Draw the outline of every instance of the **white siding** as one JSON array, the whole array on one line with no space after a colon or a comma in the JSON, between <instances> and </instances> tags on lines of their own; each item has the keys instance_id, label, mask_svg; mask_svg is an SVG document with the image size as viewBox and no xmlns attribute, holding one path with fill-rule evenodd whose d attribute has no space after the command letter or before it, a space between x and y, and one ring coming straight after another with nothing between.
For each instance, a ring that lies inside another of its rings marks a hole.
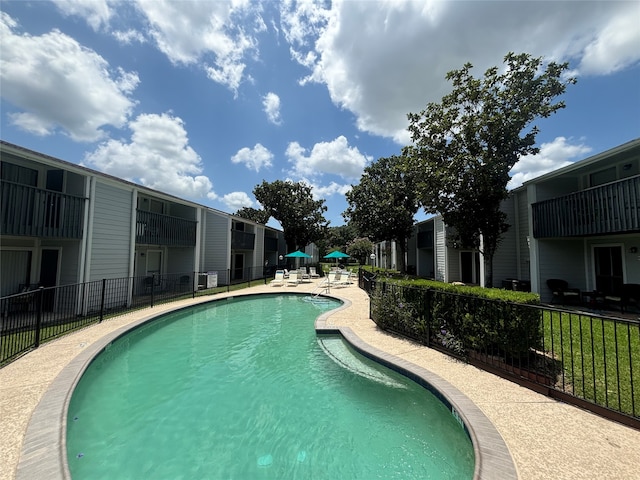
<instances>
[{"instance_id":1,"label":"white siding","mask_svg":"<svg viewBox=\"0 0 640 480\"><path fill-rule=\"evenodd\" d=\"M129 276L129 264L131 235L132 195L129 191L99 182L97 182L96 189L93 225L93 232L91 256L91 271L90 280L99 280L105 278L120 278Z\"/></svg>"},{"instance_id":2,"label":"white siding","mask_svg":"<svg viewBox=\"0 0 640 480\"><path fill-rule=\"evenodd\" d=\"M528 200L526 190L518 192L517 213L517 221L519 232L519 236L518 240L520 245L519 260L519 272L518 277L522 280L531 280L530 263L530 248L529 244L531 237L529 230L528 209Z\"/></svg>"},{"instance_id":3,"label":"white siding","mask_svg":"<svg viewBox=\"0 0 640 480\"><path fill-rule=\"evenodd\" d=\"M501 287L502 281L508 279L518 278L517 251L517 235L519 227L516 224L517 220L515 210L515 199L511 197L502 203L501 209L507 216L506 222L511 226L503 236L494 256L493 263L493 287ZM488 288L492 285L486 285Z\"/></svg>"},{"instance_id":4,"label":"white siding","mask_svg":"<svg viewBox=\"0 0 640 480\"><path fill-rule=\"evenodd\" d=\"M439 281L447 281L446 270L446 229L441 217L434 218L434 239L436 255L435 272L435 279Z\"/></svg>"},{"instance_id":5,"label":"white siding","mask_svg":"<svg viewBox=\"0 0 640 480\"><path fill-rule=\"evenodd\" d=\"M181 273L189 273L193 271L194 259L194 247L175 248L168 248L167 259L167 268L166 272L170 274Z\"/></svg>"},{"instance_id":6,"label":"white siding","mask_svg":"<svg viewBox=\"0 0 640 480\"><path fill-rule=\"evenodd\" d=\"M547 279L555 278L562 279L568 282L570 287L575 288L586 289L586 285L584 261L584 243L582 239L564 239L560 240L538 241L539 255L540 289L541 301L546 302L551 301L551 293L546 284Z\"/></svg>"},{"instance_id":7,"label":"white siding","mask_svg":"<svg viewBox=\"0 0 640 480\"><path fill-rule=\"evenodd\" d=\"M230 266L230 255L229 234L231 227L231 222L230 217L226 217L210 211L206 213L206 221L205 236L203 244L204 253L203 266L203 271L226 271Z\"/></svg>"},{"instance_id":8,"label":"white siding","mask_svg":"<svg viewBox=\"0 0 640 480\"><path fill-rule=\"evenodd\" d=\"M447 263L447 276L445 281L450 282L456 282L461 281L460 260L460 250L454 249L455 248L446 247Z\"/></svg>"}]
</instances>

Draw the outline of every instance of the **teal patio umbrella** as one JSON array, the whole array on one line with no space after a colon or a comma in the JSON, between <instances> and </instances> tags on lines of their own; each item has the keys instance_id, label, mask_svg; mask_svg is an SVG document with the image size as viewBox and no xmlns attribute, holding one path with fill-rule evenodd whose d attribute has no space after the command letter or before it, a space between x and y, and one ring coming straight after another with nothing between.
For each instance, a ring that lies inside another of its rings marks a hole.
<instances>
[{"instance_id":1,"label":"teal patio umbrella","mask_svg":"<svg viewBox=\"0 0 640 480\"><path fill-rule=\"evenodd\" d=\"M298 259L301 258L311 258L311 256L299 250L297 250L297 251L286 254L285 257L294 258ZM296 260L296 263L298 267L299 265L299 260Z\"/></svg>"},{"instance_id":2,"label":"teal patio umbrella","mask_svg":"<svg viewBox=\"0 0 640 480\"><path fill-rule=\"evenodd\" d=\"M333 259L347 258L351 257L347 254L339 251L334 251L326 255L322 258Z\"/></svg>"},{"instance_id":3,"label":"teal patio umbrella","mask_svg":"<svg viewBox=\"0 0 640 480\"><path fill-rule=\"evenodd\" d=\"M348 258L351 257L347 254L336 250L323 257L323 258L328 259L336 259L336 264L338 261L338 259Z\"/></svg>"}]
</instances>

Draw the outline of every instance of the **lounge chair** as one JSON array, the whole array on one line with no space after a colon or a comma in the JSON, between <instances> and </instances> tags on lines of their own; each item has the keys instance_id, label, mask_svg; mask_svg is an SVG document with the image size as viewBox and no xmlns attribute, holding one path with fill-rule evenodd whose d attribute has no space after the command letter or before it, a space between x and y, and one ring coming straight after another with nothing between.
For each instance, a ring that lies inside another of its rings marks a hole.
<instances>
[{"instance_id":1,"label":"lounge chair","mask_svg":"<svg viewBox=\"0 0 640 480\"><path fill-rule=\"evenodd\" d=\"M287 286L297 286L300 282L298 276L298 272L296 271L292 271L289 273L289 277L286 281Z\"/></svg>"},{"instance_id":2,"label":"lounge chair","mask_svg":"<svg viewBox=\"0 0 640 480\"><path fill-rule=\"evenodd\" d=\"M619 293L615 293L605 294L604 299L605 304L609 306L615 305L615 306L619 307L621 312L623 312L630 306L635 304L636 308L640 306L640 284L632 284L628 283L623 285Z\"/></svg>"},{"instance_id":3,"label":"lounge chair","mask_svg":"<svg viewBox=\"0 0 640 480\"><path fill-rule=\"evenodd\" d=\"M339 277L336 278L335 286L340 287L346 287L352 285L352 281L351 280L354 275L352 272L348 272L344 271L345 272L340 272Z\"/></svg>"},{"instance_id":4,"label":"lounge chair","mask_svg":"<svg viewBox=\"0 0 640 480\"><path fill-rule=\"evenodd\" d=\"M318 278L319 278L319 274L317 273L316 268L315 266L310 266L309 269L309 275L311 279Z\"/></svg>"},{"instance_id":5,"label":"lounge chair","mask_svg":"<svg viewBox=\"0 0 640 480\"><path fill-rule=\"evenodd\" d=\"M310 277L306 270L306 267L301 267L298 271L299 280L302 282L308 282L310 281Z\"/></svg>"},{"instance_id":6,"label":"lounge chair","mask_svg":"<svg viewBox=\"0 0 640 480\"><path fill-rule=\"evenodd\" d=\"M581 301L581 294L580 289L574 288L569 288L567 281L560 279L549 279L545 282L553 294L552 303L569 304L579 304Z\"/></svg>"},{"instance_id":7,"label":"lounge chair","mask_svg":"<svg viewBox=\"0 0 640 480\"><path fill-rule=\"evenodd\" d=\"M278 270L275 272L275 276L273 280L271 280L270 284L272 287L275 286L283 286L285 282L284 274L284 270Z\"/></svg>"},{"instance_id":8,"label":"lounge chair","mask_svg":"<svg viewBox=\"0 0 640 480\"><path fill-rule=\"evenodd\" d=\"M326 278L321 283L322 286L331 286L335 284L338 279L338 272L336 271L333 271L329 272Z\"/></svg>"}]
</instances>

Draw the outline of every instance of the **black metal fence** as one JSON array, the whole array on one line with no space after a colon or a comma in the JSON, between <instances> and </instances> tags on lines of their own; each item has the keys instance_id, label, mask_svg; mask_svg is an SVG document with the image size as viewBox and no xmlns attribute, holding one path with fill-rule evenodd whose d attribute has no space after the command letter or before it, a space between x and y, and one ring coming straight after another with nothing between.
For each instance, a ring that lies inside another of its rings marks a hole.
<instances>
[{"instance_id":1,"label":"black metal fence","mask_svg":"<svg viewBox=\"0 0 640 480\"><path fill-rule=\"evenodd\" d=\"M110 279L55 287L25 288L24 292L0 298L0 366L4 365L44 342L93 323L101 322L107 317L177 299L213 294L241 287L268 282L267 272L261 266L233 271L195 272Z\"/></svg>"},{"instance_id":2,"label":"black metal fence","mask_svg":"<svg viewBox=\"0 0 640 480\"><path fill-rule=\"evenodd\" d=\"M597 311L568 310L539 305L522 304L476 297L432 289L410 287L379 281L361 270L360 285L371 297L371 317L379 327L412 339L544 394L581 407L640 430L640 321L609 316Z\"/></svg>"}]
</instances>

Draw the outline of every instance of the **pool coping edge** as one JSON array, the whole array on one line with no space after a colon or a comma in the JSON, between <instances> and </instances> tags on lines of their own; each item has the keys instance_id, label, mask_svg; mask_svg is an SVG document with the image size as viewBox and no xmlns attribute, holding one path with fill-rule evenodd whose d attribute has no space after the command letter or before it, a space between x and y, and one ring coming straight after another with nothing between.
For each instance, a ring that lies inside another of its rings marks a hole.
<instances>
[{"instance_id":1,"label":"pool coping edge","mask_svg":"<svg viewBox=\"0 0 640 480\"><path fill-rule=\"evenodd\" d=\"M75 356L58 374L51 383L36 406L28 423L15 476L16 480L30 480L34 478L42 478L67 480L71 478L66 451L66 413L76 384L95 357L117 338L161 316L187 308L237 297L260 295L273 295L269 293L237 293L204 299L200 302L171 307L160 312L155 311L104 335ZM475 459L474 479L501 480L518 479L517 470L506 443L491 421L469 398L438 375L399 357L383 351L365 342L349 327L327 325L328 317L352 305L350 300L335 294L321 295L342 301L341 305L320 315L314 322L315 334L339 334L354 348L362 354L406 376L432 391L458 414L473 444ZM297 295L309 295L301 293L290 292Z\"/></svg>"}]
</instances>

